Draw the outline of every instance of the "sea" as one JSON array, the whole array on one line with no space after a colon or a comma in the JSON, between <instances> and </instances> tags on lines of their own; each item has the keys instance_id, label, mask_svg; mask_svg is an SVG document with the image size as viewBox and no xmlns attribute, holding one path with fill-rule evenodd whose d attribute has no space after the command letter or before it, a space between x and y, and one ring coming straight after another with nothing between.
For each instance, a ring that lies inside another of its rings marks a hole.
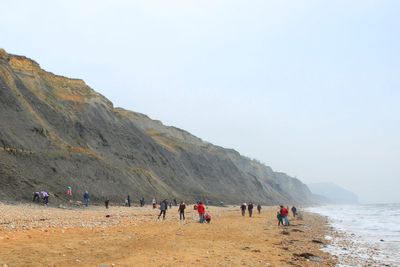
<instances>
[{"instance_id":1,"label":"sea","mask_svg":"<svg viewBox=\"0 0 400 267\"><path fill-rule=\"evenodd\" d=\"M332 205L307 208L307 210L327 217L327 221L331 226L331 233L325 236L326 241L331 244L324 247L323 250L337 256L339 260L338 266L400 266L400 203L398 204L377 204L355 205Z\"/></svg>"}]
</instances>

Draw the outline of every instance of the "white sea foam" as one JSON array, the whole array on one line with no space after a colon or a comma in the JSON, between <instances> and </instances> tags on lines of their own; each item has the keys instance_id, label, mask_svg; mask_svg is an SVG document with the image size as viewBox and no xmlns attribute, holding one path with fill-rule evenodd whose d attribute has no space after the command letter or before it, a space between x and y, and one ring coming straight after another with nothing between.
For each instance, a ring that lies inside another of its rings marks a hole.
<instances>
[{"instance_id":1,"label":"white sea foam","mask_svg":"<svg viewBox=\"0 0 400 267\"><path fill-rule=\"evenodd\" d=\"M334 205L310 208L307 210L326 216L333 227L344 234L333 237L332 244L326 248L327 251L338 256L342 263L342 266L354 266L364 263L374 265L400 266L400 204L373 204L369 205L350 205L346 206L340 205Z\"/></svg>"}]
</instances>

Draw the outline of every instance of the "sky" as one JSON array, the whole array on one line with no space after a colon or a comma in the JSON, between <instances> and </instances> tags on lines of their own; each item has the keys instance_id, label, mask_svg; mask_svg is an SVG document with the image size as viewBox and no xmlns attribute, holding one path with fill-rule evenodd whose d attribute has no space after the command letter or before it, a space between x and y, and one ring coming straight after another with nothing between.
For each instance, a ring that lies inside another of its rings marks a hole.
<instances>
[{"instance_id":1,"label":"sky","mask_svg":"<svg viewBox=\"0 0 400 267\"><path fill-rule=\"evenodd\" d=\"M166 124L182 128L207 141L225 147L235 149L245 156L257 159L276 170L297 177L306 183L321 182L333 182L356 193L362 202L400 202L400 72L400 1L339 0L331 1L303 0L247 1L225 0L158 0L130 1L126 0L82 1L74 0L40 1L3 0L1 4L0 29L0 46L10 53L25 55L35 60L46 70L65 76L84 79L87 84L108 98L117 106L143 113Z\"/></svg>"}]
</instances>

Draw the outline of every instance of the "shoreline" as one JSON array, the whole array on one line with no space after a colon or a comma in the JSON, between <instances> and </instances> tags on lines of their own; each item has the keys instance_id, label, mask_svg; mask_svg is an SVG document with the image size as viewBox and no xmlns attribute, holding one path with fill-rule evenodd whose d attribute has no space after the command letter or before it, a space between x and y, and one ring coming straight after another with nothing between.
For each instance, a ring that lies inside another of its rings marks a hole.
<instances>
[{"instance_id":1,"label":"shoreline","mask_svg":"<svg viewBox=\"0 0 400 267\"><path fill-rule=\"evenodd\" d=\"M166 221L157 220L158 210L153 210L150 206L140 207L112 207L108 210L103 207L97 207L64 209L25 204L12 205L0 203L0 212L4 215L0 220L0 266L128 266L133 264L137 266L189 266L193 265L212 266L336 266L337 258L320 249L327 243L324 239L329 229L325 217L307 212L303 212L304 220L292 220L292 225L287 227L277 227L276 208L264 206L260 215L255 213L253 218L241 217L239 207L230 206L223 208L210 206L208 210L212 215L211 224L199 224L192 205L187 207L186 222L180 222L176 206L167 211Z\"/></svg>"},{"instance_id":2,"label":"shoreline","mask_svg":"<svg viewBox=\"0 0 400 267\"><path fill-rule=\"evenodd\" d=\"M338 257L338 263L347 266L358 266L362 265L375 266L398 266L400 257L394 257L394 253L398 250L399 245L395 244L397 241L393 241L394 236L387 236L383 237L386 233L381 233L379 228L372 224L379 222L380 217L376 215L372 215L373 218L378 218L378 221L373 222L366 220L365 215L362 210L363 205L349 206L334 205L336 206L322 206L318 208L310 208L306 210L324 217L327 222L329 227L328 234L331 243L322 250ZM354 212L354 207L361 211L362 215ZM349 211L346 210L346 207L352 207L350 214L354 216L349 216ZM369 204L368 210L375 204ZM337 217L338 210L340 210L340 216ZM355 220L359 216L362 218ZM360 225L361 220L364 224Z\"/></svg>"}]
</instances>

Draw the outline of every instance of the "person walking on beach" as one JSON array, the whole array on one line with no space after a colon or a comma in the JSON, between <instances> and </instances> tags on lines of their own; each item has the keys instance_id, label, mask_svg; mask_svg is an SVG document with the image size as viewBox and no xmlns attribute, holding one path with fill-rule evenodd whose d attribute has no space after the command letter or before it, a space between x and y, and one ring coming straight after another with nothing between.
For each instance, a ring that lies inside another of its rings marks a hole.
<instances>
[{"instance_id":1,"label":"person walking on beach","mask_svg":"<svg viewBox=\"0 0 400 267\"><path fill-rule=\"evenodd\" d=\"M259 203L257 206L258 214L262 213L261 212L262 207L261 206Z\"/></svg>"},{"instance_id":2,"label":"person walking on beach","mask_svg":"<svg viewBox=\"0 0 400 267\"><path fill-rule=\"evenodd\" d=\"M156 205L157 203L155 198L152 199L152 204L154 210L156 207Z\"/></svg>"},{"instance_id":3,"label":"person walking on beach","mask_svg":"<svg viewBox=\"0 0 400 267\"><path fill-rule=\"evenodd\" d=\"M248 208L249 217L252 217L252 214L254 206L253 203L250 202L247 208Z\"/></svg>"},{"instance_id":4,"label":"person walking on beach","mask_svg":"<svg viewBox=\"0 0 400 267\"><path fill-rule=\"evenodd\" d=\"M159 220L162 214L163 216L163 220L165 220L166 212L168 204L166 199L164 200L160 203L160 215L159 213L158 218Z\"/></svg>"},{"instance_id":5,"label":"person walking on beach","mask_svg":"<svg viewBox=\"0 0 400 267\"><path fill-rule=\"evenodd\" d=\"M246 203L243 203L240 208L241 210L242 217L243 216L245 216L245 212L247 207Z\"/></svg>"},{"instance_id":6,"label":"person walking on beach","mask_svg":"<svg viewBox=\"0 0 400 267\"><path fill-rule=\"evenodd\" d=\"M294 218L296 217L297 213L297 209L294 205L291 210Z\"/></svg>"},{"instance_id":7,"label":"person walking on beach","mask_svg":"<svg viewBox=\"0 0 400 267\"><path fill-rule=\"evenodd\" d=\"M85 191L85 192L83 196L84 202L86 207L88 207L89 202L90 198L88 191Z\"/></svg>"},{"instance_id":8,"label":"person walking on beach","mask_svg":"<svg viewBox=\"0 0 400 267\"><path fill-rule=\"evenodd\" d=\"M107 198L105 201L105 206L107 210L109 208L109 204L110 200Z\"/></svg>"},{"instance_id":9,"label":"person walking on beach","mask_svg":"<svg viewBox=\"0 0 400 267\"><path fill-rule=\"evenodd\" d=\"M282 204L280 207L280 212L282 219L284 225L287 226L289 225L289 221L288 218L289 212L287 208L285 208Z\"/></svg>"},{"instance_id":10,"label":"person walking on beach","mask_svg":"<svg viewBox=\"0 0 400 267\"><path fill-rule=\"evenodd\" d=\"M130 207L131 207L131 202L130 195L127 195L127 206Z\"/></svg>"},{"instance_id":11,"label":"person walking on beach","mask_svg":"<svg viewBox=\"0 0 400 267\"><path fill-rule=\"evenodd\" d=\"M175 197L173 200L174 204L174 206L177 206L177 201Z\"/></svg>"},{"instance_id":12,"label":"person walking on beach","mask_svg":"<svg viewBox=\"0 0 400 267\"><path fill-rule=\"evenodd\" d=\"M178 210L180 218L180 220L185 220L185 212L186 204L182 201L179 206Z\"/></svg>"},{"instance_id":13,"label":"person walking on beach","mask_svg":"<svg viewBox=\"0 0 400 267\"><path fill-rule=\"evenodd\" d=\"M201 202L199 202L197 209L199 216L199 221L200 223L204 223L205 219L205 207L203 203Z\"/></svg>"}]
</instances>

